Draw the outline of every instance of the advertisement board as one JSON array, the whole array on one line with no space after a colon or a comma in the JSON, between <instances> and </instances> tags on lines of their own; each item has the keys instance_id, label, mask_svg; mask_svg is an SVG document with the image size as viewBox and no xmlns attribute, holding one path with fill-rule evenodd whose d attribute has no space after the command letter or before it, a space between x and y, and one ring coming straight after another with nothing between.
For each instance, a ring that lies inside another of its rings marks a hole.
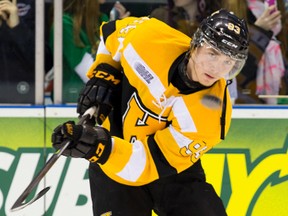
<instances>
[{"instance_id":1,"label":"advertisement board","mask_svg":"<svg viewBox=\"0 0 288 216\"><path fill-rule=\"evenodd\" d=\"M279 107L260 107L256 108L237 108L233 110L233 117L232 124L227 137L221 144L204 156L202 160L208 181L212 183L225 204L228 215L235 216L260 216L267 215L271 216L284 215L288 215L288 209L285 204L288 200L284 191L288 191L288 158L287 151L288 141L287 137L288 127L288 112L287 108Z\"/></svg>"},{"instance_id":2,"label":"advertisement board","mask_svg":"<svg viewBox=\"0 0 288 216\"><path fill-rule=\"evenodd\" d=\"M207 181L213 185L223 201L229 215L236 216L260 216L267 215L271 216L288 215L288 209L285 204L288 200L285 192L288 190L288 157L287 153L288 107L234 107L232 124L226 139L212 150L202 157L203 166L206 171ZM83 159L69 159L65 157L60 157L28 200L45 187L51 187L45 196L26 208L15 212L10 212L10 208L32 179L34 175L40 171L44 164L55 152L51 145L51 132L59 124L69 120L78 120L75 107L40 107L0 107L0 215L34 216L45 215L51 216L74 215L83 215L88 216L92 215L89 185L87 169L89 163Z\"/></svg>"}]
</instances>

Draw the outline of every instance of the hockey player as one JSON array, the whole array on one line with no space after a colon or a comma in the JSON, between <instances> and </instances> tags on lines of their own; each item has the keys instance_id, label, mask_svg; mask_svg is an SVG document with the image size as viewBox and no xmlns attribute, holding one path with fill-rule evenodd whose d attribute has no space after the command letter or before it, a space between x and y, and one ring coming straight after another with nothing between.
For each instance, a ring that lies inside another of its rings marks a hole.
<instances>
[{"instance_id":1,"label":"hockey player","mask_svg":"<svg viewBox=\"0 0 288 216\"><path fill-rule=\"evenodd\" d=\"M103 126L85 125L76 125L70 120L54 129L52 137L53 147L60 149L64 140L72 140L72 144L63 154L67 156L85 158L90 161L89 176L94 215L149 216L153 210L159 215L220 216L226 214L223 204L211 185L205 181L205 174L199 158L222 140L227 133L230 125L232 107L225 79L232 78L238 74L247 58L248 34L245 22L224 9L214 13L203 21L192 39L158 20L146 17L138 18L132 17L102 24L101 29L101 40L96 59L88 73L89 80L79 98L77 112L82 115L90 106L98 106L96 121L99 125L104 121Z\"/></svg>"}]
</instances>

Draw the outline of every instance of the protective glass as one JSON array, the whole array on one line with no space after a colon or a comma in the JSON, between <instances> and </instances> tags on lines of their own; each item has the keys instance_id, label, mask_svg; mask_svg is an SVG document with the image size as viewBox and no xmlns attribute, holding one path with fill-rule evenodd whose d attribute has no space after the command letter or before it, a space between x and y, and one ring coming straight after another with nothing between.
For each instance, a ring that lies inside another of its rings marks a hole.
<instances>
[{"instance_id":1,"label":"protective glass","mask_svg":"<svg viewBox=\"0 0 288 216\"><path fill-rule=\"evenodd\" d=\"M193 52L192 57L194 63L204 71L215 74L217 74L217 77L222 77L226 79L232 79L239 74L245 63L245 59L236 59L235 57L227 55L226 52L223 52L215 46L205 40L204 39L201 43L197 44L197 46L192 47Z\"/></svg>"}]
</instances>

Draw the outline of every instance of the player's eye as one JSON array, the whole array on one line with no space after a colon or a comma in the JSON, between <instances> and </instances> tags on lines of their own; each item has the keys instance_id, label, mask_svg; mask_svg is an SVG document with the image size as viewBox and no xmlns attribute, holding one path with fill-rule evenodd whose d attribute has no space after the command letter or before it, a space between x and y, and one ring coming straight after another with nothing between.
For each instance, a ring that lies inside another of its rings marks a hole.
<instances>
[{"instance_id":1,"label":"player's eye","mask_svg":"<svg viewBox=\"0 0 288 216\"><path fill-rule=\"evenodd\" d=\"M208 53L209 57L214 58L216 57L216 54L214 52L210 52Z\"/></svg>"},{"instance_id":2,"label":"player's eye","mask_svg":"<svg viewBox=\"0 0 288 216\"><path fill-rule=\"evenodd\" d=\"M224 64L229 66L233 64L233 61L231 60L227 60L223 62L225 63Z\"/></svg>"}]
</instances>

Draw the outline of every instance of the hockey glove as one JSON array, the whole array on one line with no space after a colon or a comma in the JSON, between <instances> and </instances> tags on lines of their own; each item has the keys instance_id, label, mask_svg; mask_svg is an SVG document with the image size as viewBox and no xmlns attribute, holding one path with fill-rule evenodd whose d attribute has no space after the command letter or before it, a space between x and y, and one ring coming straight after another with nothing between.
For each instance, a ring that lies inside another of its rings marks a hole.
<instances>
[{"instance_id":1,"label":"hockey glove","mask_svg":"<svg viewBox=\"0 0 288 216\"><path fill-rule=\"evenodd\" d=\"M90 107L95 106L99 109L97 109L96 121L100 126L111 111L113 107L113 102L115 99L115 92L120 81L121 72L110 66L106 64L99 64L95 70L94 76L89 80L83 90L82 90L78 99L77 112L81 115Z\"/></svg>"},{"instance_id":2,"label":"hockey glove","mask_svg":"<svg viewBox=\"0 0 288 216\"><path fill-rule=\"evenodd\" d=\"M88 160L93 163L96 162L102 164L106 162L111 152L111 137L108 131L104 128L97 126L93 127L89 125L75 125L75 121L69 121L55 128L52 135L52 139L53 147L57 150L61 148L65 143L65 141L71 141L71 142L67 149L63 153L64 156L68 156L78 158L84 158Z\"/></svg>"}]
</instances>

